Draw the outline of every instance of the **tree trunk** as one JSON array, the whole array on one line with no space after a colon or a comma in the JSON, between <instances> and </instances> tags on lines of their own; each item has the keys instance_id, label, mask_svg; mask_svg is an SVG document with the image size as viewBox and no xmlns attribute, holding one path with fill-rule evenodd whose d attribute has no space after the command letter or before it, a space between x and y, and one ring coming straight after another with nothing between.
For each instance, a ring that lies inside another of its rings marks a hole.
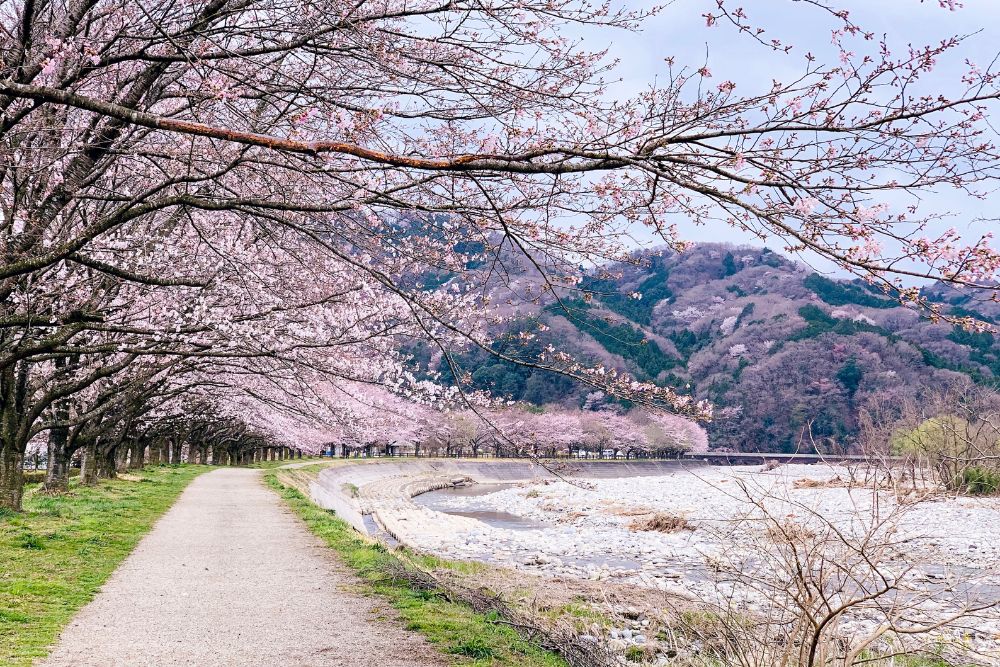
<instances>
[{"instance_id":1,"label":"tree trunk","mask_svg":"<svg viewBox=\"0 0 1000 667\"><path fill-rule=\"evenodd\" d=\"M114 455L108 458L112 465L113 474L108 475L109 479L115 478L119 472L125 472L128 468L128 456L129 448L126 446L117 446L114 451Z\"/></svg>"},{"instance_id":2,"label":"tree trunk","mask_svg":"<svg viewBox=\"0 0 1000 667\"><path fill-rule=\"evenodd\" d=\"M132 445L129 449L129 453L128 470L143 470L145 463L145 445L137 442Z\"/></svg>"},{"instance_id":3,"label":"tree trunk","mask_svg":"<svg viewBox=\"0 0 1000 667\"><path fill-rule=\"evenodd\" d=\"M150 445L149 452L149 465L158 465L161 463L163 456L163 442L160 440L156 440Z\"/></svg>"},{"instance_id":4,"label":"tree trunk","mask_svg":"<svg viewBox=\"0 0 1000 667\"><path fill-rule=\"evenodd\" d=\"M62 493L69 492L69 476L72 454L68 451L67 442L68 436L67 429L59 426L50 430L48 441L48 464L44 489L49 492Z\"/></svg>"},{"instance_id":5,"label":"tree trunk","mask_svg":"<svg viewBox=\"0 0 1000 667\"><path fill-rule=\"evenodd\" d=\"M0 509L20 511L22 506L24 480L23 475L23 465L24 455L12 447L4 446L0 450Z\"/></svg>"},{"instance_id":6,"label":"tree trunk","mask_svg":"<svg viewBox=\"0 0 1000 667\"><path fill-rule=\"evenodd\" d=\"M55 402L53 406L56 421L64 424L54 426L48 433L48 460L44 490L53 493L66 493L69 489L69 475L72 452L68 451L69 439L69 428L65 424L69 416L69 400L64 398ZM57 357L54 363L57 370L66 366L68 360L64 357Z\"/></svg>"},{"instance_id":7,"label":"tree trunk","mask_svg":"<svg viewBox=\"0 0 1000 667\"><path fill-rule=\"evenodd\" d=\"M90 442L83 450L81 462L81 483L90 486L97 484L97 463L96 442Z\"/></svg>"},{"instance_id":8,"label":"tree trunk","mask_svg":"<svg viewBox=\"0 0 1000 667\"><path fill-rule=\"evenodd\" d=\"M115 479L117 476L119 459L120 459L119 453L120 447L116 446L105 452L99 452L96 458L98 478L111 479Z\"/></svg>"}]
</instances>

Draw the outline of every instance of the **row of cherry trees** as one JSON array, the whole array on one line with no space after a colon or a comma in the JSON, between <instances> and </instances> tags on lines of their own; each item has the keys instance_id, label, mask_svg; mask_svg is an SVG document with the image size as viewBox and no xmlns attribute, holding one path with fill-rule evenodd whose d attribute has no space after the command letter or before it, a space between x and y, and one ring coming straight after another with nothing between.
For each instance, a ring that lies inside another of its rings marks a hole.
<instances>
[{"instance_id":1,"label":"row of cherry trees","mask_svg":"<svg viewBox=\"0 0 1000 667\"><path fill-rule=\"evenodd\" d=\"M340 399L335 408L346 418L337 419L335 428L304 428L298 431L297 440L311 443L310 451L331 449L342 456L407 454L441 456L551 457L583 454L601 456L608 452L613 457L670 456L686 452L705 452L708 448L707 432L696 421L674 414L635 408L630 411L610 409L596 410L563 409L553 405L542 409L521 404L502 404L497 401L485 401L479 406L444 410L402 399L387 392L368 388Z\"/></svg>"},{"instance_id":2,"label":"row of cherry trees","mask_svg":"<svg viewBox=\"0 0 1000 667\"><path fill-rule=\"evenodd\" d=\"M48 490L66 490L70 459L82 452L84 482L111 474L127 450L136 461L138 452L186 443L196 461L205 448L251 450L264 445L291 444L256 423L260 416L280 409L310 411L307 388L337 378L405 384L392 335L404 330L398 302L368 297L371 282L336 265L296 234L262 236L251 227L222 228L190 220L173 222L166 231L142 227L118 230L105 244L93 243L89 251L98 268L65 261L6 282L8 315L0 336L2 455L0 470L0 498L7 507L20 506L22 461L27 445L44 440L50 462ZM116 262L116 268L104 268L104 259Z\"/></svg>"},{"instance_id":3,"label":"row of cherry trees","mask_svg":"<svg viewBox=\"0 0 1000 667\"><path fill-rule=\"evenodd\" d=\"M5 0L0 10L0 508L19 508L23 490L22 465L29 443L44 441L55 463L51 488L66 488L64 471L77 451L99 475L129 451L158 442L219 443L264 438L281 445L293 430L274 416L368 432L378 426L352 419L347 396L359 383L432 408L490 402L461 394L470 373L453 355L464 346L480 347L501 358L553 370L645 407L706 416L711 407L673 390L578 360L554 346L530 355L496 339L517 306L581 295L579 267L633 260L634 238L646 235L681 248L677 222L730 227L818 255L884 286L909 305L923 305L902 279L917 276L988 289L1000 263L987 235L935 231L936 220L918 207L922 192L946 187L974 198L994 187L999 166L988 115L998 96L995 73L971 65L947 95L924 84L938 61L958 49L958 39L898 54L825 2L801 3L832 47L817 56L795 50L723 0L705 2L706 30L728 26L777 58L796 59L803 73L756 91L714 76L699 53L694 67L670 60L661 82L629 100L605 94L614 63L573 37L579 30L639 30L649 15L571 0L359 2L343 0L206 0L149 5L129 0ZM448 378L413 375L403 351L416 339L431 344L450 371ZM535 417L507 421L515 432ZM517 281L527 266L536 280Z\"/></svg>"}]
</instances>

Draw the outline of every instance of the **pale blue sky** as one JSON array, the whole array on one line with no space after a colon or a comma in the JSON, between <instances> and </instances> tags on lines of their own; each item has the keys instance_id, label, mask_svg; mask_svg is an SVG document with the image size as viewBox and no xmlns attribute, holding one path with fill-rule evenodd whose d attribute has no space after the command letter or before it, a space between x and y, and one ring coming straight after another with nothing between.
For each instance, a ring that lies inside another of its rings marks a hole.
<instances>
[{"instance_id":1,"label":"pale blue sky","mask_svg":"<svg viewBox=\"0 0 1000 667\"><path fill-rule=\"evenodd\" d=\"M620 60L619 81L612 84L611 93L624 98L641 90L666 71L665 59L673 55L676 66L701 67L707 60L715 81L732 80L746 93L769 89L772 78L792 78L804 71L804 54L810 50L821 62L834 63L837 57L830 44L830 32L834 24L830 16L796 0L726 0L730 10L742 5L755 22L769 29L767 34L795 46L789 55L770 53L729 27L707 28L702 14L715 8L715 0L677 0L648 22L640 35L604 31L583 35L592 49L609 45L612 55ZM928 87L951 94L961 89L954 84L966 69L965 58L986 69L1000 50L1000 0L964 0L965 7L953 13L939 7L937 0L829 0L850 11L854 21L880 36L884 33L892 49L905 52L907 45L935 44L953 35L968 35L967 41L942 60L925 82ZM986 229L999 227L996 222L972 222L976 217L999 217L990 201L978 202L946 188L927 195L924 211L954 214L947 224L977 237ZM687 239L720 241L719 229L681 225ZM738 244L752 240L733 231L727 240ZM628 5L642 8L652 3L632 0ZM822 270L830 265L809 261Z\"/></svg>"}]
</instances>

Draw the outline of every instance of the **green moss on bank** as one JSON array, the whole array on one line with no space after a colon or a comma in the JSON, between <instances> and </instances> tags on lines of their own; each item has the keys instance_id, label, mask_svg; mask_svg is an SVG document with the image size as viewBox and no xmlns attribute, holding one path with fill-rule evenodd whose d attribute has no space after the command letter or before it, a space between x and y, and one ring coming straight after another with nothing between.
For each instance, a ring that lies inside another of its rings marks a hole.
<instances>
[{"instance_id":1,"label":"green moss on bank","mask_svg":"<svg viewBox=\"0 0 1000 667\"><path fill-rule=\"evenodd\" d=\"M108 481L92 488L73 485L69 495L51 496L37 493L37 488L30 488L25 500L23 514L0 513L0 665L30 665L34 659L45 656L61 629L79 609L91 600L98 589L194 477L212 468L205 466L161 466L130 474L127 479Z\"/></svg>"},{"instance_id":2,"label":"green moss on bank","mask_svg":"<svg viewBox=\"0 0 1000 667\"><path fill-rule=\"evenodd\" d=\"M367 591L385 597L398 609L406 628L420 633L443 652L455 656L459 663L478 666L565 667L566 663L559 657L524 639L513 629L500 623L496 617L476 613L466 605L448 601L431 592L415 590L406 582L391 579L385 575L397 558L381 545L365 539L331 512L319 508L296 489L283 485L274 471L265 473L265 480L306 524L311 531L327 543L361 578ZM453 567L464 570L483 566L477 564L455 563L432 557L419 557L424 566Z\"/></svg>"}]
</instances>

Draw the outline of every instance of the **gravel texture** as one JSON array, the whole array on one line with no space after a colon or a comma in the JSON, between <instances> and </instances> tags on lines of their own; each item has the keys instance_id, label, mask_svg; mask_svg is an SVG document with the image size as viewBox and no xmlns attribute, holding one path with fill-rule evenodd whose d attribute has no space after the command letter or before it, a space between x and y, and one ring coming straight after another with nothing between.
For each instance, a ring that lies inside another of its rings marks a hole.
<instances>
[{"instance_id":1,"label":"gravel texture","mask_svg":"<svg viewBox=\"0 0 1000 667\"><path fill-rule=\"evenodd\" d=\"M44 667L172 665L210 666L289 666L414 667L449 664L420 637L404 630L381 603L349 590L357 581L261 482L259 471L227 468L199 476L104 586L100 594L71 621Z\"/></svg>"}]
</instances>

